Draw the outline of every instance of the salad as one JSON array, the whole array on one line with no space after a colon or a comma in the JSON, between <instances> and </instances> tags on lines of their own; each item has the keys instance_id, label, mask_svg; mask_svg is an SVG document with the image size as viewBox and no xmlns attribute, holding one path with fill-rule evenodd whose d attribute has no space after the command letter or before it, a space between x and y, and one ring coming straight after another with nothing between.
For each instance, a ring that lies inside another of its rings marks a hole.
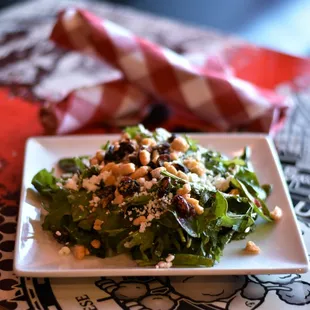
<instances>
[{"instance_id":1,"label":"salad","mask_svg":"<svg viewBox=\"0 0 310 310\"><path fill-rule=\"evenodd\" d=\"M210 267L220 260L225 245L234 240L242 239L255 230L255 222L259 216L268 221L273 221L275 213L269 211L265 202L271 191L271 185L260 185L256 175L250 167L250 149L246 147L242 155L231 159L215 151L203 147L186 135L175 135L161 128L151 132L140 125L126 128L118 140L106 142L93 156L85 156L60 159L57 166L61 171L60 177L55 176L55 171L41 170L33 177L32 184L43 198L41 204L47 212L42 225L44 230L49 231L59 243L64 244L60 254L73 253L77 259L82 259L89 254L103 258L124 254L129 254L141 266L167 267L188 265Z\"/></svg>"}]
</instances>

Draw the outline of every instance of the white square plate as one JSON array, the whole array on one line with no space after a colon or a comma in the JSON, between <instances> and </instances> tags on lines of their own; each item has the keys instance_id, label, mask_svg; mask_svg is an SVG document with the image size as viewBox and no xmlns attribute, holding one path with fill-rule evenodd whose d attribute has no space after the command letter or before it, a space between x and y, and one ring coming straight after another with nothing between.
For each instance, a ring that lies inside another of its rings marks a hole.
<instances>
[{"instance_id":1,"label":"white square plate","mask_svg":"<svg viewBox=\"0 0 310 310\"><path fill-rule=\"evenodd\" d=\"M283 218L277 223L266 223L262 220L258 220L257 230L248 236L246 240L234 241L228 244L220 261L213 268L182 268L158 269L147 267L136 267L134 262L127 257L122 257L103 259L95 257L87 257L79 262L72 255L66 256L61 256L57 253L61 247L48 233L42 230L41 225L43 216L38 197L28 188L33 188L31 184L32 177L40 170L44 168L51 169L60 158L70 156L93 154L105 141L114 139L119 136L103 135L48 137L40 137L28 139L26 149L19 218L18 223L14 267L16 274L20 276L47 277L83 277L106 276L120 276L219 275L294 273L305 273L308 269L308 261L306 252L298 226L276 151L271 140L264 135L242 134L190 134L193 138L199 140L201 144L219 151L229 156L240 155L245 145L251 146L252 154L251 161L261 183L271 183L274 187L273 193L268 200L269 209L279 205L283 211ZM248 255L244 253L243 248L248 240L254 241L262 250L260 255Z\"/></svg>"}]
</instances>

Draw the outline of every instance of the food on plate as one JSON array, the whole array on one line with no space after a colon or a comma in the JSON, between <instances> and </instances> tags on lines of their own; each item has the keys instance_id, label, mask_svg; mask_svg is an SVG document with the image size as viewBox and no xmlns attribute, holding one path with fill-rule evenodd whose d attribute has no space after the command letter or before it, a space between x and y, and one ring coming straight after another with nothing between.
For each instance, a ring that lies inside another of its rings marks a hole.
<instances>
[{"instance_id":1,"label":"food on plate","mask_svg":"<svg viewBox=\"0 0 310 310\"><path fill-rule=\"evenodd\" d=\"M55 171L41 170L33 178L32 183L42 197L42 207L47 211L43 224L43 229L52 233L54 237L64 247L58 252L62 255L72 254L79 260L90 254L103 258L127 253L141 266L156 266L156 268L168 268L172 266L199 266L210 267L220 260L225 245L234 240L243 239L255 230L255 222L259 216L268 222L278 218L282 215L280 207L271 215L265 202L271 191L271 185L261 185L250 165L250 150L247 146L239 157L228 158L224 155L200 145L186 135L170 133L164 129L159 128L152 132L140 125L126 128L120 138L114 141L108 141L92 156L85 156L60 159L57 166L62 171L59 177L55 175Z\"/></svg>"}]
</instances>

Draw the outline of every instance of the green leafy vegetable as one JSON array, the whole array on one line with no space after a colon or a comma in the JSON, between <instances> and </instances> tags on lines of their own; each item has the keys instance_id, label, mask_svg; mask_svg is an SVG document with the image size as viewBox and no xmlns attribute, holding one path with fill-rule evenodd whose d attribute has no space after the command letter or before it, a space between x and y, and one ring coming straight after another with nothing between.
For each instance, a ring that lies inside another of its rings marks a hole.
<instances>
[{"instance_id":1,"label":"green leafy vegetable","mask_svg":"<svg viewBox=\"0 0 310 310\"><path fill-rule=\"evenodd\" d=\"M153 138L154 137L156 141L161 142L168 140L171 135L168 131L163 128L159 128L155 129L155 130L153 134Z\"/></svg>"},{"instance_id":2,"label":"green leafy vegetable","mask_svg":"<svg viewBox=\"0 0 310 310\"><path fill-rule=\"evenodd\" d=\"M109 140L105 143L105 144L101 146L101 149L105 151L107 151L109 148L111 144Z\"/></svg>"},{"instance_id":3,"label":"green leafy vegetable","mask_svg":"<svg viewBox=\"0 0 310 310\"><path fill-rule=\"evenodd\" d=\"M32 182L32 184L41 195L46 196L50 196L60 188L56 185L56 184L58 180L53 176L52 172L49 172L45 169L44 169L40 171L33 177Z\"/></svg>"},{"instance_id":4,"label":"green leafy vegetable","mask_svg":"<svg viewBox=\"0 0 310 310\"><path fill-rule=\"evenodd\" d=\"M198 141L194 140L190 138L186 135L184 135L184 137L189 146L189 150L195 152L198 150Z\"/></svg>"},{"instance_id":5,"label":"green leafy vegetable","mask_svg":"<svg viewBox=\"0 0 310 310\"><path fill-rule=\"evenodd\" d=\"M66 158L59 160L58 165L60 169L67 173L71 173L82 172L86 169L86 167L81 158L77 157L73 158Z\"/></svg>"},{"instance_id":6,"label":"green leafy vegetable","mask_svg":"<svg viewBox=\"0 0 310 310\"><path fill-rule=\"evenodd\" d=\"M152 133L146 129L143 125L139 124L138 126L126 127L124 131L125 132L129 135L130 138L135 138L136 136L140 136L146 138L144 137L148 138L152 137Z\"/></svg>"},{"instance_id":7,"label":"green leafy vegetable","mask_svg":"<svg viewBox=\"0 0 310 310\"><path fill-rule=\"evenodd\" d=\"M70 246L83 245L87 253L103 258L125 253L129 253L139 266L149 266L165 260L169 254L175 255L173 266L198 266L211 267L220 260L226 245L233 240L240 240L255 230L257 217L261 217L268 222L272 221L265 201L273 189L269 184L261 185L255 172L250 169L250 150L247 146L239 157L229 158L218 152L204 148L188 136L184 135L188 147L187 151L175 153L177 159L172 158L172 143L174 136L162 127L150 132L142 124L124 129L132 141L109 141L101 147L102 159L94 165L84 164L84 157L64 158L58 161L58 166L68 175L57 178L50 172L45 169L38 172L32 179L32 184L44 198L41 204L47 212L43 224L43 229L52 232L57 241ZM146 173L139 178L123 171L122 164L148 167ZM166 160L176 169L162 169L160 178L154 180L152 170L162 166ZM142 164L140 156L142 150L146 150L150 158ZM204 171L202 176L196 169L198 165ZM102 170L108 161L112 168ZM143 138L153 138L143 143ZM198 162L196 166L190 166L194 161ZM152 141L151 145L141 144ZM157 145L153 146L154 139Z\"/></svg>"}]
</instances>

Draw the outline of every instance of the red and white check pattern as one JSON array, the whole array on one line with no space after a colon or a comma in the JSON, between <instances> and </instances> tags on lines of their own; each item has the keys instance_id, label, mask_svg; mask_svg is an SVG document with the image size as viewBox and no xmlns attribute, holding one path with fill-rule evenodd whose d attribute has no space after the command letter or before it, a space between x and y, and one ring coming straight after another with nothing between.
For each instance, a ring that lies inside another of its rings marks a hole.
<instances>
[{"instance_id":1,"label":"red and white check pattern","mask_svg":"<svg viewBox=\"0 0 310 310\"><path fill-rule=\"evenodd\" d=\"M60 103L51 106L50 111L57 120L56 132L61 133L68 132L94 122L104 122L114 124L126 124L140 121L147 112L147 108L152 96L172 107L172 118L176 119L186 127L187 123L199 125L202 129L224 131L241 129L269 132L272 126L282 120L288 107L284 99L270 90L262 89L236 77L215 57L209 57L204 67L197 67L184 57L168 49L137 37L125 29L107 20L102 20L87 11L81 10L69 9L61 13L51 35L51 39L61 46L86 53L95 55L116 68L122 72L124 78L100 86L76 91L69 95L67 99Z\"/></svg>"}]
</instances>

